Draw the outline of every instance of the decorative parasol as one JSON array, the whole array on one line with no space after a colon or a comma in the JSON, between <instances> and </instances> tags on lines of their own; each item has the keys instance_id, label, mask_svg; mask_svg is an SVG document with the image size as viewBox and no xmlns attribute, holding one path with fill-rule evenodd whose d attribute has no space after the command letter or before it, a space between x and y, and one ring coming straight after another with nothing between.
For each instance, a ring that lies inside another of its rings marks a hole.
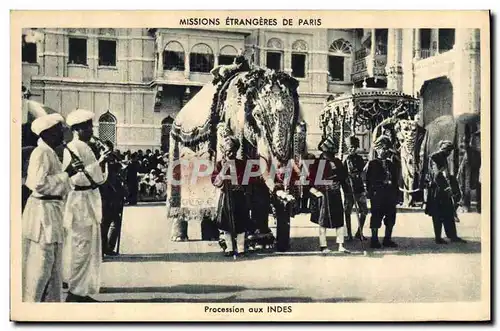
<instances>
[{"instance_id":1,"label":"decorative parasol","mask_svg":"<svg viewBox=\"0 0 500 331\"><path fill-rule=\"evenodd\" d=\"M320 115L320 126L323 132L323 136L334 135L341 136L338 138L339 144L344 147L338 151L340 156L346 148L344 145L344 134L354 133L358 127L365 127L372 130L383 121L391 117L395 117L409 119L414 119L419 111L419 99L395 90L376 88L355 88L349 93L345 93L335 98L329 99Z\"/></svg>"}]
</instances>

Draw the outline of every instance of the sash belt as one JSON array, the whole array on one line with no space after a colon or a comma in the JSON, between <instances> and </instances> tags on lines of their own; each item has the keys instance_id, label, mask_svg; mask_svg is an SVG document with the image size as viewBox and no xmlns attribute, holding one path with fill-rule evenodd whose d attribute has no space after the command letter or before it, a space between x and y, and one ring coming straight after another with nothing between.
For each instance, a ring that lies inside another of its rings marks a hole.
<instances>
[{"instance_id":1,"label":"sash belt","mask_svg":"<svg viewBox=\"0 0 500 331\"><path fill-rule=\"evenodd\" d=\"M41 200L63 200L61 196L45 195L46 196L34 197L35 198Z\"/></svg>"},{"instance_id":2,"label":"sash belt","mask_svg":"<svg viewBox=\"0 0 500 331\"><path fill-rule=\"evenodd\" d=\"M75 186L74 190L77 191L83 191L91 190L95 189L91 186Z\"/></svg>"}]
</instances>

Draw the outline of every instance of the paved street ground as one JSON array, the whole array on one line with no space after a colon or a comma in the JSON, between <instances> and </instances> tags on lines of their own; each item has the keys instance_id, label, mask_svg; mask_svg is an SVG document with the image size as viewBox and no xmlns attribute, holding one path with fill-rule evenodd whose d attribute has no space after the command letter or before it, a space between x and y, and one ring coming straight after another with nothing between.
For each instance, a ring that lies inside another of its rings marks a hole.
<instances>
[{"instance_id":1,"label":"paved street ground","mask_svg":"<svg viewBox=\"0 0 500 331\"><path fill-rule=\"evenodd\" d=\"M481 277L480 252L480 215L476 213L462 214L458 229L459 235L468 240L468 244L453 244L438 246L434 244L431 219L422 212L399 213L394 233L395 241L400 245L398 249L368 250L368 255L359 254L322 256L318 251L317 227L310 223L306 214L296 216L292 221L290 252L283 253L266 252L253 254L249 257L241 260L223 257L217 243L200 241L201 236L199 222L191 223L189 229L190 242L175 243L170 241L170 225L165 216L165 205L125 207L120 257L106 257L102 267L102 293L94 297L99 300L114 302L365 302L369 303L474 301L480 299ZM357 241L346 246L353 251L362 252L361 243ZM329 233L329 245L335 249L334 231ZM357 219L353 213L353 223Z\"/></svg>"}]
</instances>

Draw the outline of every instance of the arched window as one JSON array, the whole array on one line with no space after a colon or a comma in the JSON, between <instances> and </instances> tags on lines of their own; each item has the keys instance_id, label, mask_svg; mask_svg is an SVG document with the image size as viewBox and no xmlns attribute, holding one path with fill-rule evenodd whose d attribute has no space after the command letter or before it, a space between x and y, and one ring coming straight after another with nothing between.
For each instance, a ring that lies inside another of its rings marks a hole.
<instances>
[{"instance_id":1,"label":"arched window","mask_svg":"<svg viewBox=\"0 0 500 331\"><path fill-rule=\"evenodd\" d=\"M234 59L238 54L238 53L235 47L229 45L225 45L227 46L222 47L220 51L219 60L219 64L224 65L228 65L233 63Z\"/></svg>"},{"instance_id":2,"label":"arched window","mask_svg":"<svg viewBox=\"0 0 500 331\"><path fill-rule=\"evenodd\" d=\"M182 46L179 42L175 41L170 41L165 47L163 54L163 66L164 70L183 71L185 70L185 54L184 50Z\"/></svg>"},{"instance_id":3,"label":"arched window","mask_svg":"<svg viewBox=\"0 0 500 331\"><path fill-rule=\"evenodd\" d=\"M214 55L212 49L208 45L204 44L196 44L192 49L190 55L190 71L195 72L208 73L214 66Z\"/></svg>"},{"instance_id":4,"label":"arched window","mask_svg":"<svg viewBox=\"0 0 500 331\"><path fill-rule=\"evenodd\" d=\"M112 142L114 146L115 144L116 146L116 121L117 123L116 117L108 111L99 117L99 138L104 142L108 140Z\"/></svg>"},{"instance_id":5,"label":"arched window","mask_svg":"<svg viewBox=\"0 0 500 331\"><path fill-rule=\"evenodd\" d=\"M352 46L350 42L345 40L342 38L336 40L330 45L329 52L341 54L351 54L352 50Z\"/></svg>"},{"instance_id":6,"label":"arched window","mask_svg":"<svg viewBox=\"0 0 500 331\"><path fill-rule=\"evenodd\" d=\"M346 68L346 57L350 57L352 50L352 46L350 42L342 38L341 38L334 41L330 46L329 51L328 62L328 66L329 76L328 74L329 81L346 81L346 74L345 76Z\"/></svg>"},{"instance_id":7,"label":"arched window","mask_svg":"<svg viewBox=\"0 0 500 331\"><path fill-rule=\"evenodd\" d=\"M270 69L277 71L281 70L282 66L283 43L280 39L276 38L272 38L268 40L267 45L268 50L266 54L266 66Z\"/></svg>"},{"instance_id":8,"label":"arched window","mask_svg":"<svg viewBox=\"0 0 500 331\"><path fill-rule=\"evenodd\" d=\"M303 78L306 76L307 52L307 43L302 40L296 40L292 45L292 77Z\"/></svg>"}]
</instances>

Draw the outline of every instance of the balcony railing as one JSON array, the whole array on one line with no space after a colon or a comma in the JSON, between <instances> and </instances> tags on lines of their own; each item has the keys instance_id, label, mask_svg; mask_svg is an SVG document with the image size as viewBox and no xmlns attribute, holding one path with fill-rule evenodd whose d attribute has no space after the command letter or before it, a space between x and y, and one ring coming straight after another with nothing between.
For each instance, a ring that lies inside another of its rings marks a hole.
<instances>
[{"instance_id":1,"label":"balcony railing","mask_svg":"<svg viewBox=\"0 0 500 331\"><path fill-rule=\"evenodd\" d=\"M387 55L387 45L383 44L378 44L376 47L376 55Z\"/></svg>"},{"instance_id":2,"label":"balcony railing","mask_svg":"<svg viewBox=\"0 0 500 331\"><path fill-rule=\"evenodd\" d=\"M420 52L420 59L425 59L434 56L450 51L452 49L442 49L438 50L434 49L421 49Z\"/></svg>"}]
</instances>

